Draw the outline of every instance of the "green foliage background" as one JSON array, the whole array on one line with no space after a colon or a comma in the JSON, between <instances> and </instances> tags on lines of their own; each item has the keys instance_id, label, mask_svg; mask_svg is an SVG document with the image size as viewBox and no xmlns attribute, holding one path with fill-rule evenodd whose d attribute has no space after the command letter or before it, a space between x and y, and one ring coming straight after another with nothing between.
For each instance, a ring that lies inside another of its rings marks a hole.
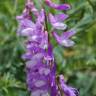
<instances>
[{"instance_id":1,"label":"green foliage background","mask_svg":"<svg viewBox=\"0 0 96 96\"><path fill-rule=\"evenodd\" d=\"M55 2L62 2L60 3L66 2L72 5L72 9L67 12L70 16L70 18L65 22L69 25L69 29L70 28L74 26L78 29L78 33L72 38L76 43L75 47L69 48L65 48L58 46L54 40L52 40L52 42L54 46L54 52L57 65L58 74L60 73L64 74L66 80L68 84L78 88L80 91L80 96L96 96L96 0L52 0ZM29 96L26 88L25 71L25 64L23 60L22 61L21 56L24 52L20 38L17 37L16 34L17 23L15 18L17 14L21 14L22 11L24 7L24 0L0 0L0 96ZM39 6L38 0L34 0L36 5Z\"/></svg>"}]
</instances>

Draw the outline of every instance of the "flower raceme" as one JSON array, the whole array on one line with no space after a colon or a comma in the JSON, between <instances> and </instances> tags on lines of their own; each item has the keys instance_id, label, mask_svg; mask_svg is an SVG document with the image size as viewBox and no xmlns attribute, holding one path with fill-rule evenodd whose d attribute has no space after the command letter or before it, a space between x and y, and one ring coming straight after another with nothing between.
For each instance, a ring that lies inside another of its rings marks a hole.
<instances>
[{"instance_id":1,"label":"flower raceme","mask_svg":"<svg viewBox=\"0 0 96 96\"><path fill-rule=\"evenodd\" d=\"M48 17L46 14L46 10L42 8L39 12L38 10L35 6L33 1L29 0L27 0L27 2L24 10L22 14L22 15L16 17L19 23L19 26L17 31L17 35L26 37L27 41L25 44L26 46L26 52L22 57L25 61L26 59L26 70L27 78L26 80L28 87L29 92L30 90L31 96L64 96L62 95L69 96L76 96L78 95L78 91L76 89L66 85L63 75L58 76L59 80L57 80L56 71L56 64L54 60L54 56L52 50L52 45L50 41L48 30L47 30L45 25L48 25L46 24L48 20L49 22L52 26L52 35L61 46L69 47L74 45L74 42L71 40L69 39L77 32L73 29L69 30L65 32L64 32L60 35L57 34L56 30L59 30L64 31L67 27L67 25L62 22L69 17L69 16L63 13L58 14L54 15L52 13L48 13ZM45 4L50 7L57 10L68 10L70 9L70 5L66 4L56 4L54 3L50 0L45 0ZM34 21L31 15L31 14L35 16L36 18ZM47 21L45 20L47 19Z\"/></svg>"}]
</instances>

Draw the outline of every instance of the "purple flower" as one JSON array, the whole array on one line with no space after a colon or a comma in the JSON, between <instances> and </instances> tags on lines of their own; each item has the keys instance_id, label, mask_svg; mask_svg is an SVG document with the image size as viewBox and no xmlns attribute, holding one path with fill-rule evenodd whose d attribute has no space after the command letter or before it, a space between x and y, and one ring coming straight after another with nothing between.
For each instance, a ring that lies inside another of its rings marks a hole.
<instances>
[{"instance_id":1,"label":"purple flower","mask_svg":"<svg viewBox=\"0 0 96 96\"><path fill-rule=\"evenodd\" d=\"M75 33L76 35L76 31L73 29L70 30L66 32L65 32L60 36L55 32L53 32L53 35L58 43L63 46L68 47L73 46L74 45L74 41L70 40L70 36L71 38Z\"/></svg>"},{"instance_id":2,"label":"purple flower","mask_svg":"<svg viewBox=\"0 0 96 96\"><path fill-rule=\"evenodd\" d=\"M52 2L50 1L52 0L45 0L46 4L50 7L58 10L69 10L70 9L70 5L66 4L62 4L58 5L60 4L56 4Z\"/></svg>"},{"instance_id":3,"label":"purple flower","mask_svg":"<svg viewBox=\"0 0 96 96\"><path fill-rule=\"evenodd\" d=\"M69 17L69 16L63 13L54 15L50 13L48 14L48 18L44 9L40 9L40 11L38 11L36 7L35 8L34 3L29 0L27 0L27 3L23 12L22 15L16 17L19 23L19 26L17 32L18 35L21 36L26 37L26 41L27 41L25 45L26 47L26 52L22 57L26 62L26 80L28 88L28 89L31 93L31 96L61 96L61 90L64 92L65 96L76 96L76 94L74 94L79 92L75 89L71 87L66 85L62 76L61 74L59 82L56 77L56 65L53 53L53 49L51 44L50 41L50 37L47 29L45 26L48 22L45 22L49 20L49 24L50 22L53 30L57 29L58 30L65 30L67 27L67 25L62 22ZM60 37L56 32L52 32L54 37L60 45L68 47L69 47L75 44L74 43L70 38L71 37L76 33L75 30L72 29L66 32L64 32ZM70 9L70 6L67 4L61 4L61 5L53 3L49 0L45 0L45 1L48 6L58 10L66 10ZM32 14L37 17L36 18L35 20L31 20L33 19L30 13L34 13Z\"/></svg>"},{"instance_id":4,"label":"purple flower","mask_svg":"<svg viewBox=\"0 0 96 96\"><path fill-rule=\"evenodd\" d=\"M78 94L78 90L67 85L65 83L63 75L60 75L60 82L61 88L65 94L65 96L78 96L79 92Z\"/></svg>"},{"instance_id":5,"label":"purple flower","mask_svg":"<svg viewBox=\"0 0 96 96\"><path fill-rule=\"evenodd\" d=\"M63 30L65 30L67 27L67 25L62 22L61 21L60 23L61 19L64 19L62 17L59 19L57 19L57 17L52 15L50 12L49 17L50 22L54 29ZM65 18L66 18L66 17L65 16Z\"/></svg>"},{"instance_id":6,"label":"purple flower","mask_svg":"<svg viewBox=\"0 0 96 96\"><path fill-rule=\"evenodd\" d=\"M23 36L28 36L32 35L33 31L34 26L35 27L34 23L30 20L26 19L22 19L24 20L19 20L19 27L17 31L17 34Z\"/></svg>"},{"instance_id":7,"label":"purple flower","mask_svg":"<svg viewBox=\"0 0 96 96\"><path fill-rule=\"evenodd\" d=\"M37 18L39 14L39 13L37 9L34 5L33 1L31 0L27 0L26 7L27 11L32 12Z\"/></svg>"},{"instance_id":8,"label":"purple flower","mask_svg":"<svg viewBox=\"0 0 96 96\"><path fill-rule=\"evenodd\" d=\"M23 11L22 15L16 17L16 19L21 20L26 18L27 19L32 19L30 15L29 15L31 11L37 18L39 14L39 13L35 6L34 7L34 3L32 1L28 0L27 1L24 11L23 9Z\"/></svg>"}]
</instances>

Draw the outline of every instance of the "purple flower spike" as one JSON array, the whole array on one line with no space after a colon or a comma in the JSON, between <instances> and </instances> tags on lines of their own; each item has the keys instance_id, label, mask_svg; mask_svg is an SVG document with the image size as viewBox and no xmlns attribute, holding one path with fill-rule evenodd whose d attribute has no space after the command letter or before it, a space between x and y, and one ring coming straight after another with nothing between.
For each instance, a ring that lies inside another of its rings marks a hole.
<instances>
[{"instance_id":1,"label":"purple flower spike","mask_svg":"<svg viewBox=\"0 0 96 96\"><path fill-rule=\"evenodd\" d=\"M61 30L65 30L67 27L67 25L62 22L69 17L67 15L63 13L54 15L50 13L49 13L47 17L46 11L42 8L39 12L37 9L34 5L33 1L29 0L27 0L27 2L24 10L22 14L23 15L17 16L18 23L19 21L19 26L17 32L18 35L27 37L26 44L25 43L26 48L26 52L22 57L22 59L26 60L26 80L28 88L31 94L31 96L62 96L62 94L65 96L76 96L78 95L78 91L76 89L66 85L64 81L64 79L62 75L60 75L60 79L58 80L56 73L56 65L54 57L52 45L50 41L50 34L48 33L49 31L47 27L48 21L50 22L52 26L52 30L56 30L54 29ZM52 32L53 35L59 44L66 47L69 47L75 44L74 43L72 40L69 39L77 32L73 29L69 30L70 31L64 32L60 37L56 32ZM58 10L66 10L70 9L70 6L67 4L60 4L62 5L56 4L51 2L51 0L45 0L46 4L51 7ZM33 19L30 13L34 13L32 14L36 16L36 18L33 22L32 19Z\"/></svg>"},{"instance_id":2,"label":"purple flower spike","mask_svg":"<svg viewBox=\"0 0 96 96\"><path fill-rule=\"evenodd\" d=\"M52 0L45 0L46 4L50 7L58 10L69 10L71 8L70 5L66 4L62 4L58 5L60 4L56 4L52 2L50 1Z\"/></svg>"}]
</instances>

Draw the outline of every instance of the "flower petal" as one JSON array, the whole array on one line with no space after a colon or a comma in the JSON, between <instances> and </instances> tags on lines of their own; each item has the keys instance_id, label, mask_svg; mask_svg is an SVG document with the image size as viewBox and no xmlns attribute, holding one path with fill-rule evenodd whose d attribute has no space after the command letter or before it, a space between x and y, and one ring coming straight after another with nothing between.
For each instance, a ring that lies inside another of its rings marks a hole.
<instances>
[{"instance_id":1,"label":"flower petal","mask_svg":"<svg viewBox=\"0 0 96 96\"><path fill-rule=\"evenodd\" d=\"M37 87L41 87L45 85L47 83L42 80L38 80L33 84Z\"/></svg>"},{"instance_id":2,"label":"flower petal","mask_svg":"<svg viewBox=\"0 0 96 96\"><path fill-rule=\"evenodd\" d=\"M50 73L50 69L46 68L40 68L39 73L44 75L48 75Z\"/></svg>"},{"instance_id":3,"label":"flower petal","mask_svg":"<svg viewBox=\"0 0 96 96\"><path fill-rule=\"evenodd\" d=\"M72 30L67 30L69 31L65 32L61 35L61 38L69 39L71 37L76 34L76 30L74 29L70 29Z\"/></svg>"},{"instance_id":4,"label":"flower petal","mask_svg":"<svg viewBox=\"0 0 96 96\"><path fill-rule=\"evenodd\" d=\"M70 47L74 45L75 44L74 41L73 41L69 39L64 39L66 40L61 40L60 44L63 46L68 47Z\"/></svg>"},{"instance_id":5,"label":"flower petal","mask_svg":"<svg viewBox=\"0 0 96 96\"><path fill-rule=\"evenodd\" d=\"M34 28L27 28L23 30L22 30L20 34L22 36L31 36L32 35L34 30L32 29Z\"/></svg>"},{"instance_id":6,"label":"flower petal","mask_svg":"<svg viewBox=\"0 0 96 96\"><path fill-rule=\"evenodd\" d=\"M49 20L51 24L54 23L56 23L57 22L54 16L50 13L49 16Z\"/></svg>"},{"instance_id":7,"label":"flower petal","mask_svg":"<svg viewBox=\"0 0 96 96\"><path fill-rule=\"evenodd\" d=\"M55 17L56 21L61 21L59 22L63 21L69 17L68 15L64 14L59 14L55 15Z\"/></svg>"},{"instance_id":8,"label":"flower petal","mask_svg":"<svg viewBox=\"0 0 96 96\"><path fill-rule=\"evenodd\" d=\"M30 60L31 59L33 55L32 56L31 52L28 52L22 55L22 59L26 60Z\"/></svg>"},{"instance_id":9,"label":"flower petal","mask_svg":"<svg viewBox=\"0 0 96 96\"><path fill-rule=\"evenodd\" d=\"M55 29L61 30L65 30L67 27L67 25L63 23L57 22L58 23L54 23L52 24Z\"/></svg>"},{"instance_id":10,"label":"flower petal","mask_svg":"<svg viewBox=\"0 0 96 96\"><path fill-rule=\"evenodd\" d=\"M39 16L38 14L37 22L42 23L44 23L45 18L45 14L44 9L41 9Z\"/></svg>"},{"instance_id":11,"label":"flower petal","mask_svg":"<svg viewBox=\"0 0 96 96\"><path fill-rule=\"evenodd\" d=\"M48 92L47 92L43 90L38 89L38 90L33 91L31 95L32 96L49 96Z\"/></svg>"}]
</instances>

